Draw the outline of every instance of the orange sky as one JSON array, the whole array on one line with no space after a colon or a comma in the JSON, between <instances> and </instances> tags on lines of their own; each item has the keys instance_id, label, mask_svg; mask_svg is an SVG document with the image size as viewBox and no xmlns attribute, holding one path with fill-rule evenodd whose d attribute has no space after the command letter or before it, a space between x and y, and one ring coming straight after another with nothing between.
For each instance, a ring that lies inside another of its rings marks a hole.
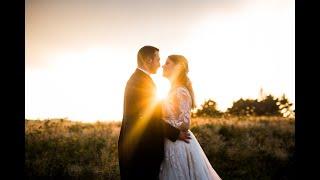
<instances>
[{"instance_id":1,"label":"orange sky","mask_svg":"<svg viewBox=\"0 0 320 180\"><path fill-rule=\"evenodd\" d=\"M206 0L194 1L190 0L162 1L108 1L43 1L27 0L26 8L26 118L42 118L65 117L72 119L89 121L102 120L121 120L124 87L127 80L136 67L136 52L144 45L154 45L160 49L161 64L169 54L181 54L186 56L190 65L190 78L193 82L197 101L199 106L205 99L212 98L218 103L218 109L224 110L232 105L232 101L242 98L257 98L261 87L268 93L279 96L285 93L294 104L294 81L295 77L294 46L294 1L284 0L261 0L257 1L249 0L212 1ZM162 69L158 69L158 74L154 76L160 91L165 91L168 86L167 82L160 76Z\"/></svg>"}]
</instances>

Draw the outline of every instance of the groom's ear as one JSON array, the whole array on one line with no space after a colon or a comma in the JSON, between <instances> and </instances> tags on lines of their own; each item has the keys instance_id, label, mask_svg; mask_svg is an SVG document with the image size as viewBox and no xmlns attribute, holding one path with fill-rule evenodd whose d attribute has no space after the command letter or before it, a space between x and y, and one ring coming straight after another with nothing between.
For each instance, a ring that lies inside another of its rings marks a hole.
<instances>
[{"instance_id":1,"label":"groom's ear","mask_svg":"<svg viewBox=\"0 0 320 180\"><path fill-rule=\"evenodd\" d=\"M152 63L153 59L150 57L146 58L146 61L145 61L148 66Z\"/></svg>"},{"instance_id":2,"label":"groom's ear","mask_svg":"<svg viewBox=\"0 0 320 180\"><path fill-rule=\"evenodd\" d=\"M152 62L153 58L152 56L151 56L147 58L147 62L150 63Z\"/></svg>"},{"instance_id":3,"label":"groom's ear","mask_svg":"<svg viewBox=\"0 0 320 180\"><path fill-rule=\"evenodd\" d=\"M147 57L147 59L146 57L143 61L144 66L148 66L148 68L151 63L152 59Z\"/></svg>"}]
</instances>

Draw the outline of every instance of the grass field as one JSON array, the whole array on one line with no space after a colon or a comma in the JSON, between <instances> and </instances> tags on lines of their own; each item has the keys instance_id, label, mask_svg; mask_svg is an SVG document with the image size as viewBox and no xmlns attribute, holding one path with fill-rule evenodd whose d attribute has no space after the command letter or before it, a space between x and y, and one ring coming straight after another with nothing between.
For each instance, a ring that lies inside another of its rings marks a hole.
<instances>
[{"instance_id":1,"label":"grass field","mask_svg":"<svg viewBox=\"0 0 320 180\"><path fill-rule=\"evenodd\" d=\"M223 180L234 180L241 179L245 180L270 179L289 179L293 172L295 144L295 119L278 117L226 117L222 118L192 118L191 129L202 147L213 167ZM41 121L37 120L25 120L25 172L29 179L36 176L72 176L76 178L103 179L120 179L118 162L117 143L121 122L108 122L86 123L58 119Z\"/></svg>"}]
</instances>

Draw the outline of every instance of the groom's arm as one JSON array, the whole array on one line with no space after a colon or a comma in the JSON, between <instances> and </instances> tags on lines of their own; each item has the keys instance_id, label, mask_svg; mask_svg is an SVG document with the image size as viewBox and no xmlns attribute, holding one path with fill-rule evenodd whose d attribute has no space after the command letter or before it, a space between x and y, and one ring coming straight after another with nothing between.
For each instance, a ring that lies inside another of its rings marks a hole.
<instances>
[{"instance_id":1,"label":"groom's arm","mask_svg":"<svg viewBox=\"0 0 320 180\"><path fill-rule=\"evenodd\" d=\"M174 142L179 138L180 130L163 121L162 121L164 129L164 133L165 137L166 137L173 142Z\"/></svg>"},{"instance_id":2,"label":"groom's arm","mask_svg":"<svg viewBox=\"0 0 320 180\"><path fill-rule=\"evenodd\" d=\"M164 123L163 127L164 125L164 129L165 137L166 137L173 142L177 141L175 140L180 140L185 142L188 143L189 143L190 138L191 140L190 133L187 131L182 130L184 131L182 131L176 128L165 122L162 123Z\"/></svg>"}]
</instances>

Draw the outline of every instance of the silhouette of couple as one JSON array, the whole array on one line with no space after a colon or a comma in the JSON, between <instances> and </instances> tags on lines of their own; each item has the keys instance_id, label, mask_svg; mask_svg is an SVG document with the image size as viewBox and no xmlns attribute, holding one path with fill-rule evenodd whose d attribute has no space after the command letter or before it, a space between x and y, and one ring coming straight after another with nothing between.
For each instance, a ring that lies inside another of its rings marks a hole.
<instances>
[{"instance_id":1,"label":"silhouette of couple","mask_svg":"<svg viewBox=\"0 0 320 180\"><path fill-rule=\"evenodd\" d=\"M152 180L156 179L165 180L215 180L220 178L212 167L198 142L193 134L190 130L190 119L191 109L195 107L194 95L192 86L188 76L188 63L186 58L181 55L169 55L163 67L163 76L169 80L171 84L171 89L166 98L162 101L156 101L156 87L149 74L155 74L160 65L159 49L152 46L144 46L138 51L137 58L137 68L127 82L124 97L124 106L122 124L118 144L119 161L121 178L123 180L132 179L145 179Z\"/></svg>"}]
</instances>

